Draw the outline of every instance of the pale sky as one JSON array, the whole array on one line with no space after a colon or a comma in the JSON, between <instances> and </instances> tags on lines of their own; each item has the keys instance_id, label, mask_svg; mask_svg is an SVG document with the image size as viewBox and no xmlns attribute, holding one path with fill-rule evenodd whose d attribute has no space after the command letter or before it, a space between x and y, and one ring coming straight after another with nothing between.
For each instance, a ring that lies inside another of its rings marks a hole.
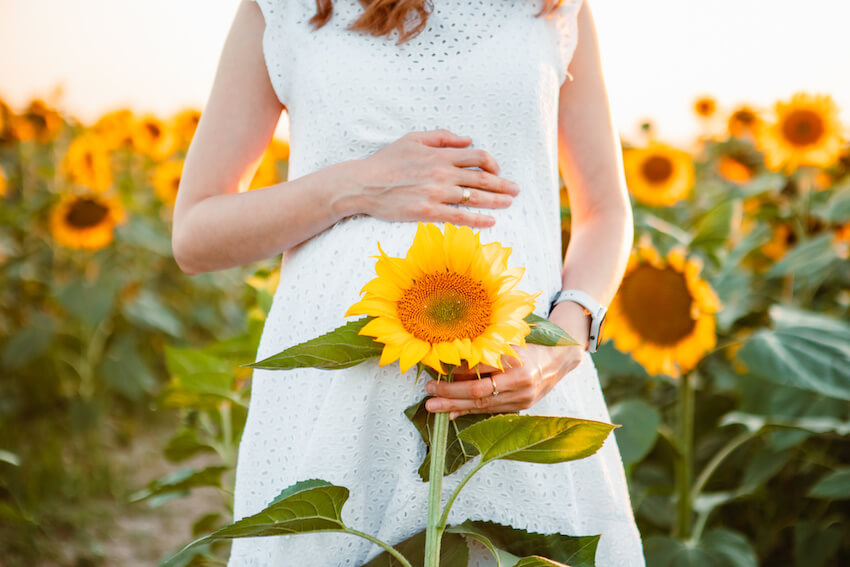
<instances>
[{"instance_id":1,"label":"pale sky","mask_svg":"<svg viewBox=\"0 0 850 567\"><path fill-rule=\"evenodd\" d=\"M845 125L850 124L850 44L845 35L850 16L850 3L845 0L590 0L600 38L604 71L616 124L625 137L633 136L642 117L652 118L660 138L683 144L692 140L698 125L690 110L694 98L703 92L715 96L723 110L746 101L764 107L799 90L832 94L841 109ZM188 105L202 110L211 86L220 51L240 0L0 0L0 95L17 109L32 97L47 97L60 84L65 92L59 106L88 123L107 110L126 105L138 112L150 111L165 116ZM288 126L284 117L277 133L285 137Z\"/></svg>"}]
</instances>

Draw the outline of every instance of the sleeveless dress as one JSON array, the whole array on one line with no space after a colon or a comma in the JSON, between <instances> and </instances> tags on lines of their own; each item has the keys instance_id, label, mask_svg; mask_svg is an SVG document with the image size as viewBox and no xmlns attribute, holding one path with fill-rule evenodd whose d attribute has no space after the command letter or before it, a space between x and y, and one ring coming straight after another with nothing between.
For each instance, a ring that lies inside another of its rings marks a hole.
<instances>
[{"instance_id":1,"label":"sleeveless dress","mask_svg":"<svg viewBox=\"0 0 850 567\"><path fill-rule=\"evenodd\" d=\"M577 15L582 0L564 0L554 15L535 17L543 0L433 0L427 28L409 42L396 46L397 30L390 40L344 29L364 10L358 0L335 0L331 21L315 32L308 21L315 12L315 0L256 0L265 18L264 56L272 85L290 117L290 180L342 161L364 158L410 131L444 128L473 139L469 147L490 151L501 167L500 175L518 183L522 191L506 209L472 209L496 216L495 226L480 230L482 243L497 240L513 249L508 265L527 267L518 288L532 293L543 289L534 313L548 317L549 301L562 283L557 151L558 95L577 41ZM300 480L319 478L351 489L341 516L347 525L394 545L425 528L428 486L416 474L426 448L402 410L426 396L423 377L414 385L415 367L401 376L397 362L380 368L376 359L345 370L254 370L251 400L236 467L234 519L261 511L281 490ZM448 521L488 520L535 532L601 536L596 557L598 567L644 567L641 540L634 521L621 459L613 433L597 453L582 460L552 465L501 461L488 464L466 485L454 505ZM415 234L416 222L387 222L363 214L345 218L284 254L280 281L258 346L257 361L346 323L345 310L360 298L360 288L373 277L378 241L389 256L404 256ZM228 566L359 567L383 552L376 544L348 534L322 533L235 539ZM580 417L611 422L593 362L586 352L582 362L526 413ZM469 566L496 565L484 548L472 541ZM444 500L473 464L472 460L444 480Z\"/></svg>"}]
</instances>

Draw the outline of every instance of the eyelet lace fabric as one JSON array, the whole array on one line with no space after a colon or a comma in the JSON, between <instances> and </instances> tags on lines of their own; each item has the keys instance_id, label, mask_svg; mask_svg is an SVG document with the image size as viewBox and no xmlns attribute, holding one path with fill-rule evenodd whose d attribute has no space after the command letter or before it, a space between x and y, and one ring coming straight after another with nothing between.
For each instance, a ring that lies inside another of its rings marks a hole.
<instances>
[{"instance_id":1,"label":"eyelet lace fabric","mask_svg":"<svg viewBox=\"0 0 850 567\"><path fill-rule=\"evenodd\" d=\"M557 153L558 98L577 39L577 14L582 0L566 0L550 17L533 17L542 8L542 0L435 0L425 30L405 44L395 45L398 34L380 38L344 29L364 10L358 0L336 0L330 22L315 32L307 21L316 12L313 0L256 0L265 18L264 55L272 85L290 115L290 180L341 161L364 158L410 131L444 128L473 139L469 147L485 149L499 162L501 176L517 182L522 190L509 208L479 210L496 217L495 226L480 230L483 243L496 240L513 249L508 265L527 267L519 288L532 293L542 289L535 313L548 317L548 301L561 286L561 256ZM260 512L283 489L298 481L317 477L351 489L342 516L347 525L395 545L425 528L428 486L417 475L426 447L402 410L426 396L423 377L415 384L415 368L401 375L397 363L380 368L375 360L345 370L254 371L251 401L236 468L234 519ZM598 567L644 567L641 540L633 519L623 467L613 434L596 455L577 461L551 465L498 461L487 465L468 483L455 503L449 521L487 520L538 532L601 536L596 558ZM360 288L373 277L378 241L389 256L404 256L416 232L415 222L387 222L361 214L344 219L284 254L281 277L259 344L257 361L344 324L346 309L360 298ZM273 566L359 567L383 551L375 544L348 534L323 533L234 539L228 567ZM586 352L583 361L534 406L521 413L569 416L611 421L592 360ZM496 565L484 548L472 542L469 566L477 567ZM472 465L472 461L445 479L445 499Z\"/></svg>"}]
</instances>

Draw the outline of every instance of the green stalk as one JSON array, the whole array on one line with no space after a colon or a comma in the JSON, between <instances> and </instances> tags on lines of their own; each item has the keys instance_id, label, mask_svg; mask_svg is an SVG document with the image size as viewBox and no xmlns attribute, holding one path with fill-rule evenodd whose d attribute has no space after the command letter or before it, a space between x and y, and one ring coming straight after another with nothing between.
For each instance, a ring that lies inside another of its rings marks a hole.
<instances>
[{"instance_id":1,"label":"green stalk","mask_svg":"<svg viewBox=\"0 0 850 567\"><path fill-rule=\"evenodd\" d=\"M426 543L424 563L424 567L439 567L441 539L445 527L440 524L442 501L442 485L445 463L449 422L449 412L440 412L434 414L434 423L430 438L430 458L428 515L426 531ZM451 381L454 368L451 367L446 381Z\"/></svg>"},{"instance_id":2,"label":"green stalk","mask_svg":"<svg viewBox=\"0 0 850 567\"><path fill-rule=\"evenodd\" d=\"M694 395L692 387L692 372L683 374L678 394L678 423L679 451L676 470L677 513L676 535L681 539L686 539L690 538L692 511L691 486L693 471L693 447Z\"/></svg>"},{"instance_id":3,"label":"green stalk","mask_svg":"<svg viewBox=\"0 0 850 567\"><path fill-rule=\"evenodd\" d=\"M400 562L403 567L412 567L409 561L399 552L391 546L380 540L363 532L362 532L347 527L341 530L327 530L330 531L335 531L355 535L370 541L378 545L384 549L397 560Z\"/></svg>"},{"instance_id":4,"label":"green stalk","mask_svg":"<svg viewBox=\"0 0 850 567\"><path fill-rule=\"evenodd\" d=\"M441 538L443 530L439 523L441 510L442 481L445 464L445 458L449 419L447 411L434 414L434 428L431 435L429 492L428 515L428 520L426 532L426 546L424 567L439 567L440 548Z\"/></svg>"}]
</instances>

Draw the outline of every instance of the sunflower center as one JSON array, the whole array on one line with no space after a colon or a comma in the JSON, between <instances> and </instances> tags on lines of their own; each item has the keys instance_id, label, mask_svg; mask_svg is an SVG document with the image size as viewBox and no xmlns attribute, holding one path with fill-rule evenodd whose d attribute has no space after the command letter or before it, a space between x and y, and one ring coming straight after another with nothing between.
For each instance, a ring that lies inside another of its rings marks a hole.
<instances>
[{"instance_id":1,"label":"sunflower center","mask_svg":"<svg viewBox=\"0 0 850 567\"><path fill-rule=\"evenodd\" d=\"M733 115L734 119L742 124L747 125L752 124L755 120L755 114L748 110L737 110Z\"/></svg>"},{"instance_id":2,"label":"sunflower center","mask_svg":"<svg viewBox=\"0 0 850 567\"><path fill-rule=\"evenodd\" d=\"M71 206L66 216L66 221L71 225L78 228L86 228L97 225L104 219L108 212L108 208L95 200L90 198L79 198Z\"/></svg>"},{"instance_id":3,"label":"sunflower center","mask_svg":"<svg viewBox=\"0 0 850 567\"><path fill-rule=\"evenodd\" d=\"M817 142L824 133L824 126L822 118L815 112L803 109L804 110L797 110L788 115L782 126L782 131L785 138L792 144L798 146L804 146Z\"/></svg>"},{"instance_id":4,"label":"sunflower center","mask_svg":"<svg viewBox=\"0 0 850 567\"><path fill-rule=\"evenodd\" d=\"M492 310L492 304L486 290L481 283L467 276L452 272L438 272L425 275L415 281L411 287L405 291L397 305L397 310L401 324L406 330L417 338L430 343L435 343L464 338L474 338L482 334L489 324Z\"/></svg>"},{"instance_id":5,"label":"sunflower center","mask_svg":"<svg viewBox=\"0 0 850 567\"><path fill-rule=\"evenodd\" d=\"M641 264L625 277L620 288L622 310L631 327L646 341L661 345L673 345L688 336L694 328L696 323L691 314L693 299L688 289L684 275L670 268L659 269L648 264Z\"/></svg>"},{"instance_id":6,"label":"sunflower center","mask_svg":"<svg viewBox=\"0 0 850 567\"><path fill-rule=\"evenodd\" d=\"M161 133L161 129L154 123L149 122L145 124L145 125L151 137L155 139L160 137Z\"/></svg>"},{"instance_id":7,"label":"sunflower center","mask_svg":"<svg viewBox=\"0 0 850 567\"><path fill-rule=\"evenodd\" d=\"M667 158L662 156L654 155L644 161L642 167L642 172L645 179L651 183L658 184L666 182L671 176L673 172L673 167L671 161Z\"/></svg>"}]
</instances>

